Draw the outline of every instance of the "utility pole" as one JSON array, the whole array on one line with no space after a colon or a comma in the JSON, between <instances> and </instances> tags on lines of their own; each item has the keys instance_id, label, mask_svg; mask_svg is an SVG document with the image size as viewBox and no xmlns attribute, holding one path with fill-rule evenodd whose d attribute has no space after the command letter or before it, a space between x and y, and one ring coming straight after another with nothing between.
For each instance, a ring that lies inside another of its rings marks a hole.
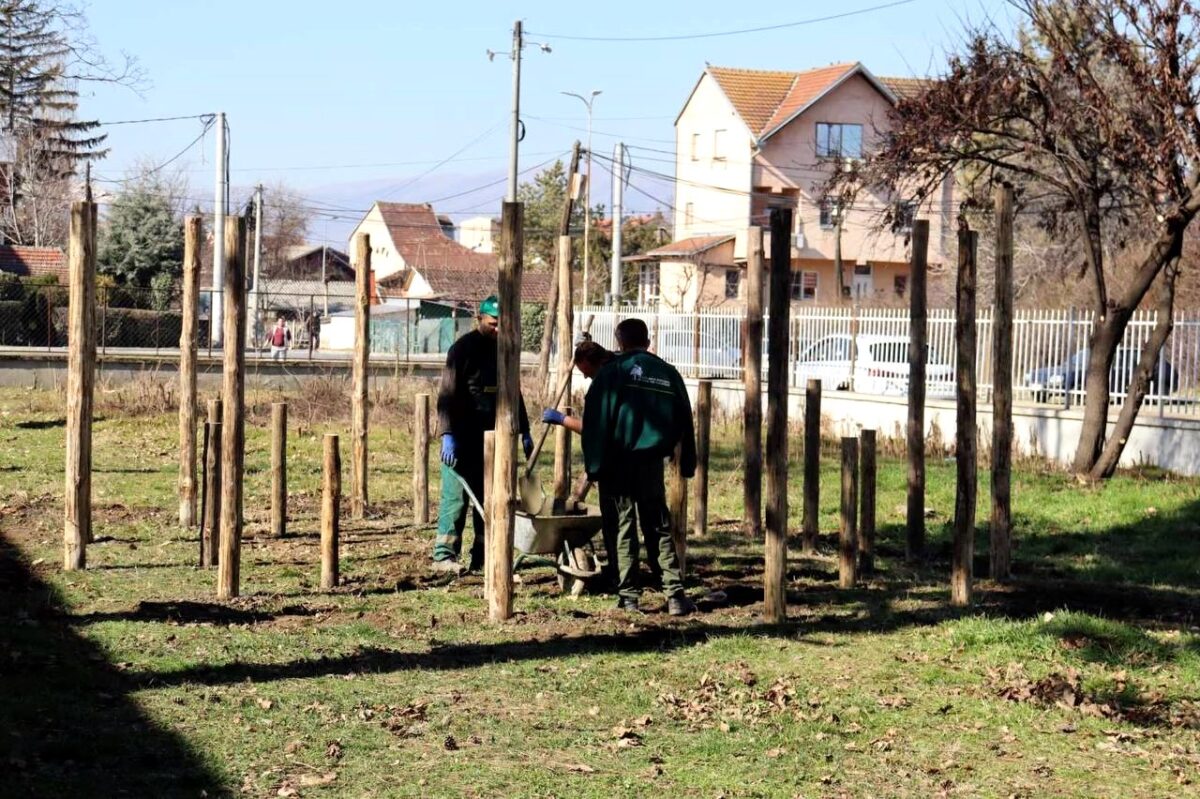
<instances>
[{"instance_id":1,"label":"utility pole","mask_svg":"<svg viewBox=\"0 0 1200 799\"><path fill-rule=\"evenodd\" d=\"M593 104L596 97L601 94L602 90L592 90L587 98L579 94L571 92L561 92L562 94L578 98L585 104L588 113L587 122L587 179L585 189L585 225L584 229L582 302L586 305L589 299L590 232L591 212L590 192L592 184L592 120Z\"/></svg>"},{"instance_id":2,"label":"utility pole","mask_svg":"<svg viewBox=\"0 0 1200 799\"><path fill-rule=\"evenodd\" d=\"M516 202L517 194L517 182L519 170L519 143L524 136L524 129L520 119L520 88L522 51L525 43L521 20L516 20L513 29L512 50L507 53L489 50L485 51L490 61L497 55L509 55L513 62L513 92L510 129L510 148L507 202ZM551 53L550 44L531 42L539 47L542 52Z\"/></svg>"},{"instance_id":3,"label":"utility pole","mask_svg":"<svg viewBox=\"0 0 1200 799\"><path fill-rule=\"evenodd\" d=\"M519 153L519 142L522 136L519 107L520 103L520 74L523 40L522 21L517 19L514 23L513 32L513 41L511 57L513 62L513 89L509 168L507 201L516 203L517 199L517 188Z\"/></svg>"},{"instance_id":4,"label":"utility pole","mask_svg":"<svg viewBox=\"0 0 1200 799\"><path fill-rule=\"evenodd\" d=\"M262 199L263 186L259 184L256 188L254 199L255 209L255 228L252 287L253 301L253 323L250 327L251 345L260 341L263 334L261 312L260 277L262 250L262 226L263 222Z\"/></svg>"},{"instance_id":5,"label":"utility pole","mask_svg":"<svg viewBox=\"0 0 1200 799\"><path fill-rule=\"evenodd\" d=\"M225 268L224 233L228 187L227 178L227 158L226 125L224 112L217 112L216 117L216 173L214 207L212 290L210 300L210 344L221 344L224 317L223 310L225 279Z\"/></svg>"},{"instance_id":6,"label":"utility pole","mask_svg":"<svg viewBox=\"0 0 1200 799\"><path fill-rule=\"evenodd\" d=\"M614 149L614 159L615 167L613 179L612 246L610 290L608 305L615 306L620 305L622 290L622 265L621 261L622 243L621 225L623 209L623 193L626 168L625 164L626 150L624 143L618 143Z\"/></svg>"}]
</instances>

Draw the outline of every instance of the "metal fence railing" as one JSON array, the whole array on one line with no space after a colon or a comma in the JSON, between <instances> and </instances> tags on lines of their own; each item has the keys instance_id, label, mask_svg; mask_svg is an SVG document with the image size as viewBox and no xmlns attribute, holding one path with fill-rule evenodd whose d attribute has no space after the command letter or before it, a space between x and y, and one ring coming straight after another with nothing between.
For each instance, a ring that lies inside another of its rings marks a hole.
<instances>
[{"instance_id":1,"label":"metal fence railing","mask_svg":"<svg viewBox=\"0 0 1200 799\"><path fill-rule=\"evenodd\" d=\"M353 349L353 285L336 285L331 291L317 293L247 292L246 348L249 353L270 354L268 335L278 318L284 318L288 348L293 357L317 357L342 355ZM177 283L149 288L97 285L95 317L97 350L100 355L123 352L168 355L178 352L182 330L181 298ZM372 355L402 358L426 354L443 354L472 323L470 312L442 305L416 302L401 305L373 304L370 330ZM0 280L0 346L52 350L67 347L69 293L67 287L14 280ZM211 328L212 289L198 292L197 344L202 352L219 353L221 334Z\"/></svg>"},{"instance_id":2,"label":"metal fence railing","mask_svg":"<svg viewBox=\"0 0 1200 799\"><path fill-rule=\"evenodd\" d=\"M907 394L907 345L911 325L907 309L792 307L789 322L789 385L800 386L809 378L821 379L826 388L847 388L864 393ZM604 346L615 346L614 327L623 318L640 317L650 329L653 349L687 376L734 378L741 377L745 311L721 309L684 313L643 306L581 306L574 311L576 333L590 316L592 337ZM1021 309L1014 313L1013 375L1015 401L1068 408L1083 405L1088 344L1093 328L1093 313L1078 309ZM1154 371L1145 404L1163 415L1200 416L1200 313L1180 311ZM927 393L931 397L951 397L956 376L953 310L932 308L928 313ZM1112 405L1123 404L1139 357L1157 321L1156 311L1135 312L1109 372ZM989 307L978 314L976 366L981 401L990 401L993 384L993 312ZM764 374L766 369L766 327L764 323Z\"/></svg>"}]
</instances>

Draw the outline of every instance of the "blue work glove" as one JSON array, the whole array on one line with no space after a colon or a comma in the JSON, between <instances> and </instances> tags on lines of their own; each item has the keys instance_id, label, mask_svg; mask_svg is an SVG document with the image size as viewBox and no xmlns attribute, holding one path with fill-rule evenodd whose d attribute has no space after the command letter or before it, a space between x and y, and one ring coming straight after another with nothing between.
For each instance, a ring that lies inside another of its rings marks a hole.
<instances>
[{"instance_id":1,"label":"blue work glove","mask_svg":"<svg viewBox=\"0 0 1200 799\"><path fill-rule=\"evenodd\" d=\"M548 408L543 411L542 418L543 423L550 425L562 425L564 421L565 415L557 410Z\"/></svg>"},{"instance_id":2,"label":"blue work glove","mask_svg":"<svg viewBox=\"0 0 1200 799\"><path fill-rule=\"evenodd\" d=\"M442 434L442 440L440 457L442 462L450 467L454 467L456 463L456 443L453 435L449 433Z\"/></svg>"},{"instance_id":3,"label":"blue work glove","mask_svg":"<svg viewBox=\"0 0 1200 799\"><path fill-rule=\"evenodd\" d=\"M527 460L532 453L534 446L533 440L530 434L527 432L522 435L522 443L525 456Z\"/></svg>"}]
</instances>

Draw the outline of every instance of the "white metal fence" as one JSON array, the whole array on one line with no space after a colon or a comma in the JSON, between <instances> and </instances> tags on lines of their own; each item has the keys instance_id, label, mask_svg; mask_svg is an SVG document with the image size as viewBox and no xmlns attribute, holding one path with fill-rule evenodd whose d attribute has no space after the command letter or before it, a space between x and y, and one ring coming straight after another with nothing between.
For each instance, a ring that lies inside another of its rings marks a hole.
<instances>
[{"instance_id":1,"label":"white metal fence","mask_svg":"<svg viewBox=\"0 0 1200 799\"><path fill-rule=\"evenodd\" d=\"M824 369L826 388L848 388L867 393L888 393L877 373L890 371L873 369L866 346L881 345L891 361L896 352L908 353L899 340L908 340L910 324L908 309L876 309L793 307L789 321L789 385L797 386ZM640 317L649 327L652 350L676 366L685 376L740 378L745 330L743 309L707 309L692 313L668 312L655 307L624 307L581 306L574 313L576 335L590 316L592 338L604 346L615 346L614 327L622 318ZM1014 401L1070 408L1082 405L1089 339L1094 322L1091 312L1078 309L1024 309L1014 312L1013 377ZM1145 404L1163 415L1200 416L1200 313L1176 313L1174 328L1154 372ZM928 314L930 396L954 382L955 371L954 311L932 308ZM1110 374L1111 400L1115 406L1123 402L1141 351L1157 321L1155 311L1136 312L1118 349ZM981 402L990 401L992 385L992 309L979 311L976 362ZM851 353L849 363L822 356L835 338L847 342L840 353ZM906 379L887 383L906 390ZM764 376L766 369L766 325L764 319Z\"/></svg>"}]
</instances>

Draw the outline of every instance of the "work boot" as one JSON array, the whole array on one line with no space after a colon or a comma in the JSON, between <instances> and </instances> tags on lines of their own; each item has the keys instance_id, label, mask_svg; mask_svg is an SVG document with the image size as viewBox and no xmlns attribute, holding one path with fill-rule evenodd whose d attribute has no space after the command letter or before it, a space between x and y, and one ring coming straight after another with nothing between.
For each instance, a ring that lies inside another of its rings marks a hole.
<instances>
[{"instance_id":1,"label":"work boot","mask_svg":"<svg viewBox=\"0 0 1200 799\"><path fill-rule=\"evenodd\" d=\"M686 594L680 593L672 596L668 600L668 615L673 616L680 617L689 615L696 612L697 608L693 601L688 598Z\"/></svg>"},{"instance_id":2,"label":"work boot","mask_svg":"<svg viewBox=\"0 0 1200 799\"><path fill-rule=\"evenodd\" d=\"M457 561L452 559L434 560L430 567L430 571L451 574L456 576L461 574L463 570L462 565Z\"/></svg>"},{"instance_id":3,"label":"work boot","mask_svg":"<svg viewBox=\"0 0 1200 799\"><path fill-rule=\"evenodd\" d=\"M642 613L638 598L634 597L620 597L617 606L618 609L633 613Z\"/></svg>"}]
</instances>

